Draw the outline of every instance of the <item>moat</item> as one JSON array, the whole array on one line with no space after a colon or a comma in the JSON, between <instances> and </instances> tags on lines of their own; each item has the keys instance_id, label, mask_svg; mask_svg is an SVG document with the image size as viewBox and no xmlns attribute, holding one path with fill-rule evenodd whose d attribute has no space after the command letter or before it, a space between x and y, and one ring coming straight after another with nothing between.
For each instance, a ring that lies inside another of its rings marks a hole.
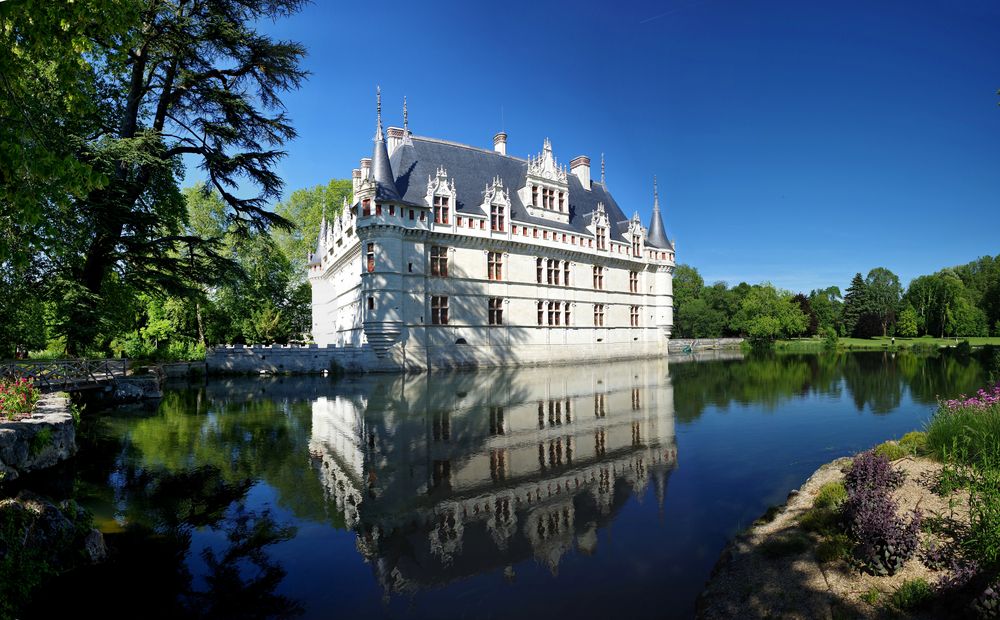
<instances>
[{"instance_id":1,"label":"moat","mask_svg":"<svg viewBox=\"0 0 1000 620\"><path fill-rule=\"evenodd\" d=\"M450 618L692 616L697 596L727 540L802 483L818 465L923 426L941 399L972 391L987 382L989 371L977 356L853 353L748 357L725 351L712 361L684 359L402 376L231 378L169 387L158 407L85 412L79 455L67 464L22 484L57 498L73 497L92 512L114 555L105 566L71 574L35 603L31 618L72 610L112 616Z\"/></svg>"}]
</instances>

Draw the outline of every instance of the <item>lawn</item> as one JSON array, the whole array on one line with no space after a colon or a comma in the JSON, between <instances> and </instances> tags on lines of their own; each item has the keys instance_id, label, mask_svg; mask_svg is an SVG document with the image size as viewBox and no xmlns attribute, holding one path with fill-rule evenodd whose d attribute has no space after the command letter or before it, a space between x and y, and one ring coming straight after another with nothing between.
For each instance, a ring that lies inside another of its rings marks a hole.
<instances>
[{"instance_id":1,"label":"lawn","mask_svg":"<svg viewBox=\"0 0 1000 620\"><path fill-rule=\"evenodd\" d=\"M838 347L843 349L868 350L927 348L937 348L954 346L965 339L973 346L993 345L1000 346L1000 337L935 338L931 337L911 338L904 338L896 337L894 346L891 337L878 337L870 339L844 337L839 339ZM814 350L823 348L824 340L819 337L781 340L776 341L776 349L793 351L800 350Z\"/></svg>"}]
</instances>

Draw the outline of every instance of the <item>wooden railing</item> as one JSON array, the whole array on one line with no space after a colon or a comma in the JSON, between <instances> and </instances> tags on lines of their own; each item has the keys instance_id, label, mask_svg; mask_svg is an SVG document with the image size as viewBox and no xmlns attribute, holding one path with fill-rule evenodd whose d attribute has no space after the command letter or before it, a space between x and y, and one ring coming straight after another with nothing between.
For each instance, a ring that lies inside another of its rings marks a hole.
<instances>
[{"instance_id":1,"label":"wooden railing","mask_svg":"<svg viewBox=\"0 0 1000 620\"><path fill-rule=\"evenodd\" d=\"M128 369L128 360L119 359L88 360L84 359L67 359L63 360L14 360L0 361L0 378L26 378L32 380L35 386L42 390L78 390L98 387L102 384L127 375Z\"/></svg>"}]
</instances>

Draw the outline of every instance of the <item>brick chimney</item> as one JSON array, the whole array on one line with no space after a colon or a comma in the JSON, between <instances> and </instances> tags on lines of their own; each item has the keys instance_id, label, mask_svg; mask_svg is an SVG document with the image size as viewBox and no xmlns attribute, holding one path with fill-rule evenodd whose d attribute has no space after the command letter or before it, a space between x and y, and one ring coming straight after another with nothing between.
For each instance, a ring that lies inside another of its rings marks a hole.
<instances>
[{"instance_id":1,"label":"brick chimney","mask_svg":"<svg viewBox=\"0 0 1000 620\"><path fill-rule=\"evenodd\" d=\"M574 175L578 177L584 189L590 191L591 187L590 160L588 156L582 155L573 159L570 163L570 172Z\"/></svg>"}]
</instances>

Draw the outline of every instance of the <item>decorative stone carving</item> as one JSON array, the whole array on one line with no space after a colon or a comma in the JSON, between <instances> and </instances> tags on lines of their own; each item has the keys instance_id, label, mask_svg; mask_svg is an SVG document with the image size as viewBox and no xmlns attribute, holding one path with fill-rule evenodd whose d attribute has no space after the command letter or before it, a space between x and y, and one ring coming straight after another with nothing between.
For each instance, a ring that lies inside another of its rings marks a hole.
<instances>
[{"instance_id":1,"label":"decorative stone carving","mask_svg":"<svg viewBox=\"0 0 1000 620\"><path fill-rule=\"evenodd\" d=\"M447 170L443 167L438 167L435 177L428 176L427 191L425 197L425 202L428 207L433 208L434 200L434 196L443 196L451 198L449 201L451 213L455 213L457 204L457 194L454 179L449 180Z\"/></svg>"}]
</instances>

